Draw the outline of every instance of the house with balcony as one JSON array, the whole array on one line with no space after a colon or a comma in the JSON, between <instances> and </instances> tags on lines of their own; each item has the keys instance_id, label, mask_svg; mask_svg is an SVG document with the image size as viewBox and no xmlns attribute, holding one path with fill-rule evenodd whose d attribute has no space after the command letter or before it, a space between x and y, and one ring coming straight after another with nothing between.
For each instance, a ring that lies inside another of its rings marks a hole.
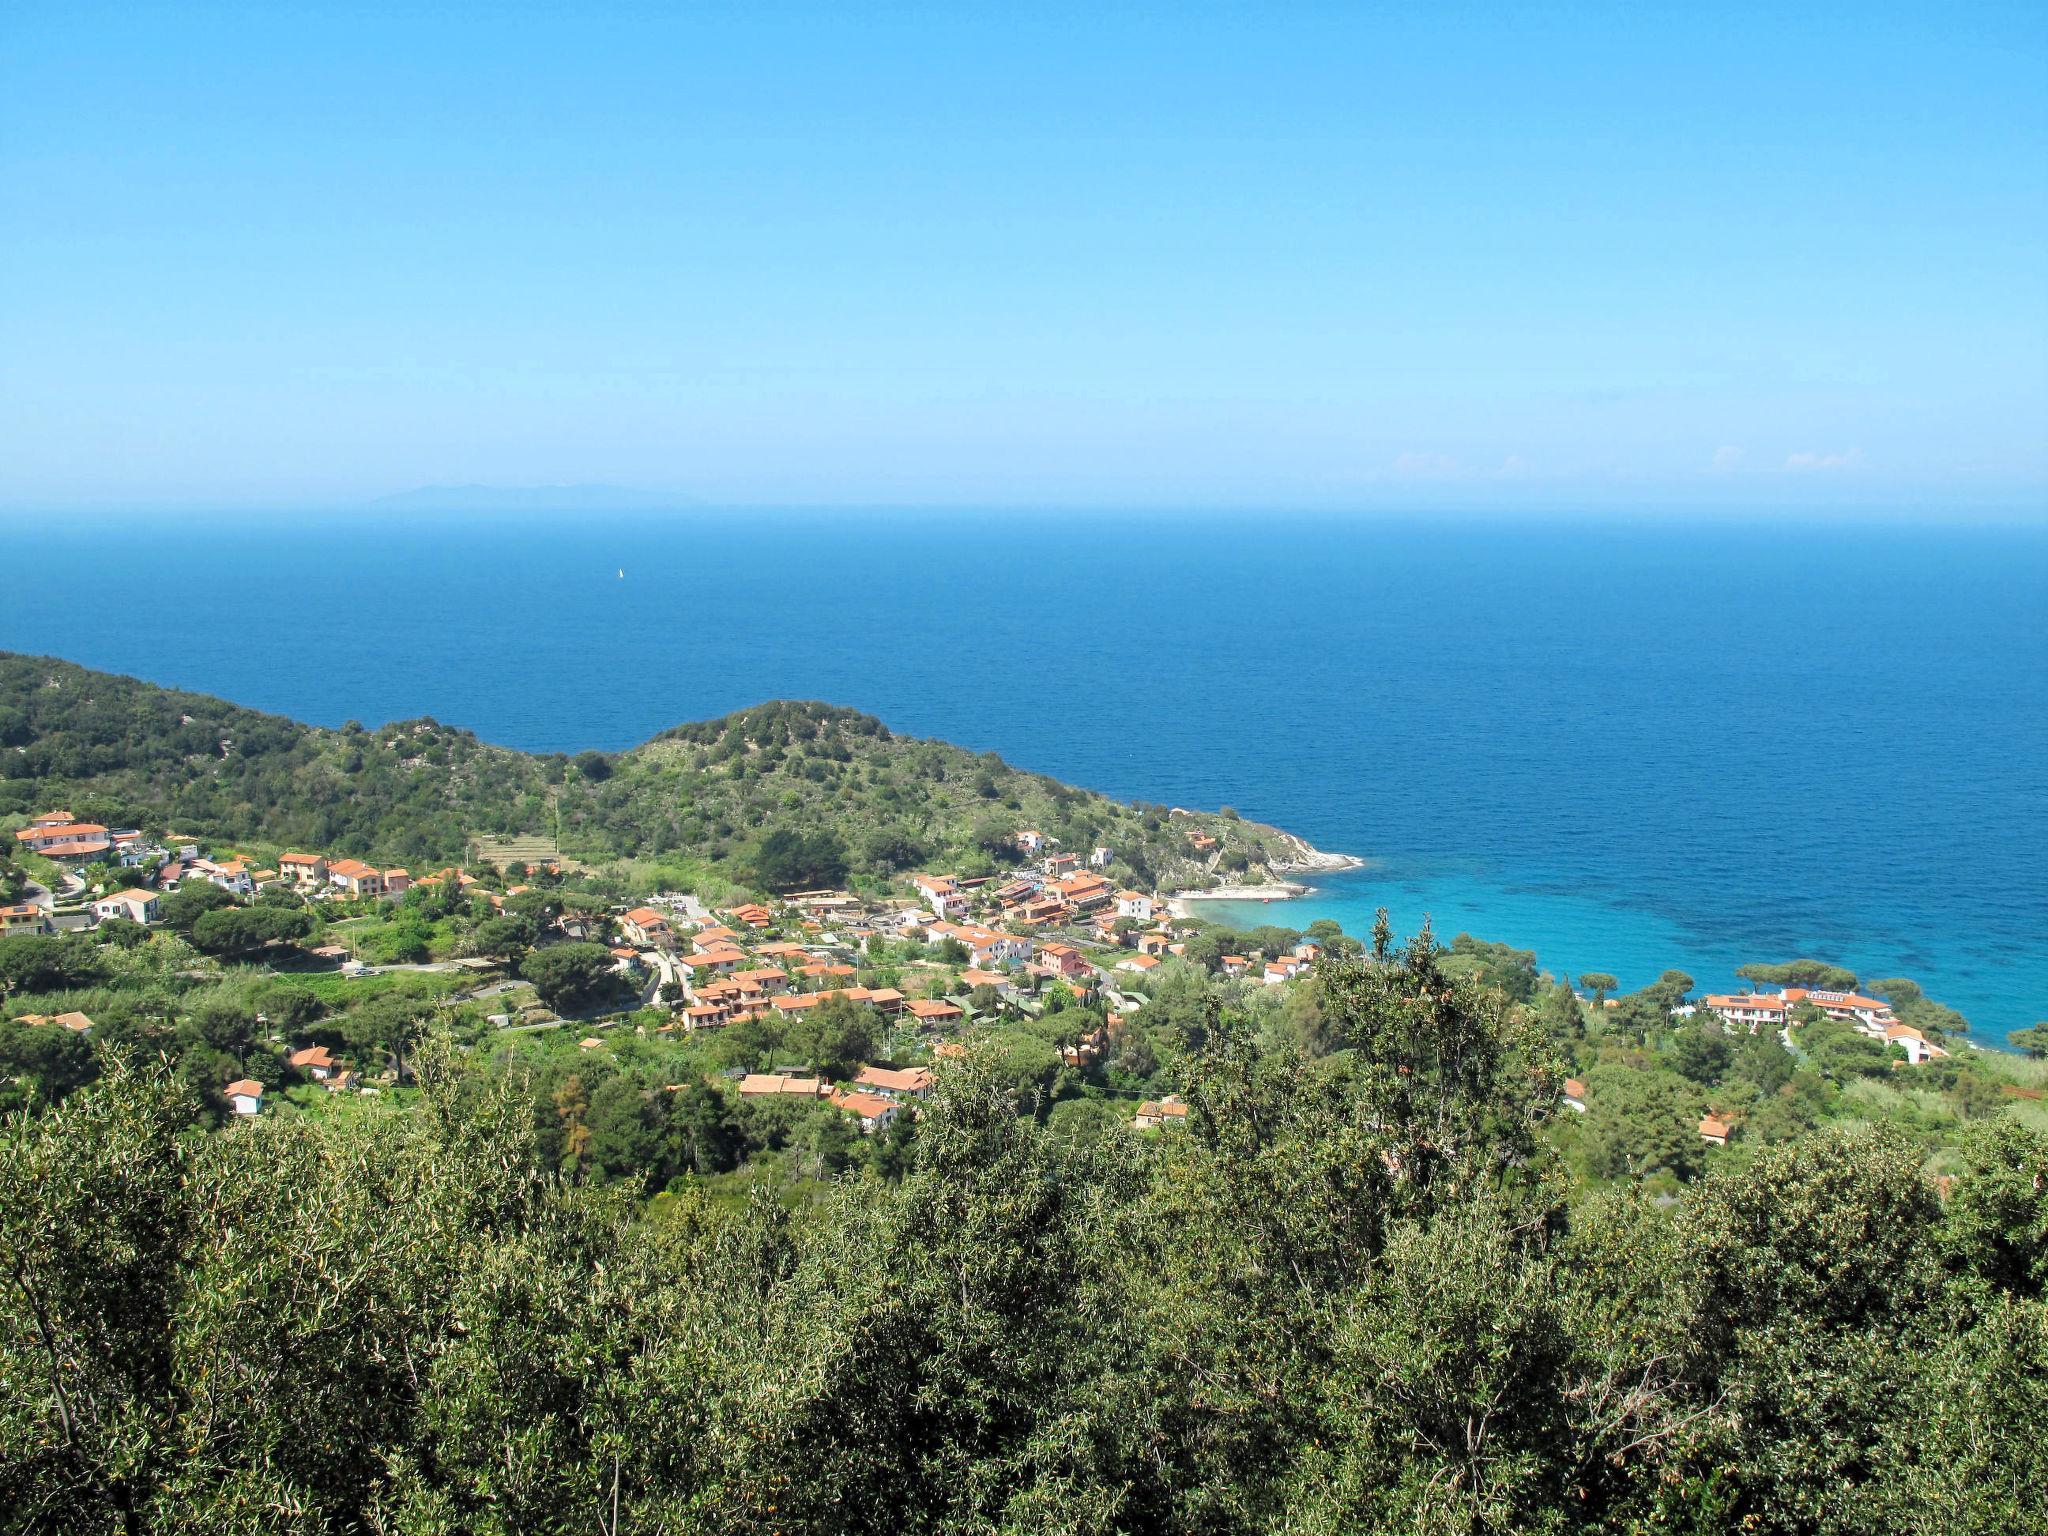
<instances>
[{"instance_id":1,"label":"house with balcony","mask_svg":"<svg viewBox=\"0 0 2048 1536\"><path fill-rule=\"evenodd\" d=\"M327 883L328 865L325 859L319 855L300 853L283 853L278 858L278 873L280 878L296 886L322 886Z\"/></svg>"}]
</instances>

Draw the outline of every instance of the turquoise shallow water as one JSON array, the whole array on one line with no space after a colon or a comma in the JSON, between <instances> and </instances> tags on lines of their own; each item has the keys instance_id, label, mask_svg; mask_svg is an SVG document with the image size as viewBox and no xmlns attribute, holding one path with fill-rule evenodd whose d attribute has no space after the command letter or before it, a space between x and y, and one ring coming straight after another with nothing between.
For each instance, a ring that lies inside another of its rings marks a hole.
<instances>
[{"instance_id":1,"label":"turquoise shallow water","mask_svg":"<svg viewBox=\"0 0 2048 1536\"><path fill-rule=\"evenodd\" d=\"M1539 965L1564 978L1605 970L1633 988L1672 966L1689 972L1705 989L1730 990L1741 987L1734 969L1763 953L1736 929L1718 933L1711 921L1693 922L1567 889L1523 884L1476 866L1460 868L1454 860L1398 859L1373 861L1366 869L1317 878L1309 895L1290 901L1201 903L1197 915L1242 928L1271 923L1299 929L1320 918L1332 918L1352 934L1369 935L1379 907L1386 907L1397 935L1413 934L1427 919L1443 944L1462 931L1485 937L1520 936L1509 941L1538 951ZM1911 953L1923 974L1936 964L1931 955L1849 936L1808 946L1870 978L1900 974L1902 954ZM1995 1041L2003 1032L1985 1029L1985 1038Z\"/></svg>"},{"instance_id":2,"label":"turquoise shallow water","mask_svg":"<svg viewBox=\"0 0 2048 1536\"><path fill-rule=\"evenodd\" d=\"M1127 798L1238 809L1374 863L1284 910L1290 923L1326 913L1362 930L1383 901L1405 930L1422 918L1532 948L1555 971L1609 970L1633 987L1674 965L1716 985L1742 960L1818 955L1875 975L1910 974L1994 1037L2048 1014L2048 531L1800 523L1350 521L1322 516L692 512L672 516L17 519L0 526L0 567L73 573L59 584L11 580L0 598L0 648L48 652L329 724L431 715L520 748L623 748L670 724L774 697L821 697Z\"/></svg>"}]
</instances>

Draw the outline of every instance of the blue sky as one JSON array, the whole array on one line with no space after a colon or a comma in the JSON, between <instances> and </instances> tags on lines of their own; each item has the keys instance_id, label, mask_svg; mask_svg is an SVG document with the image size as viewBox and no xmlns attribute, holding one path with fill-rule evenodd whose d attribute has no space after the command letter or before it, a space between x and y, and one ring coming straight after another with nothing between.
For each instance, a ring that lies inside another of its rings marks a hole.
<instances>
[{"instance_id":1,"label":"blue sky","mask_svg":"<svg viewBox=\"0 0 2048 1536\"><path fill-rule=\"evenodd\" d=\"M2048 509L2048 7L869 5L114 5L16 0L0 14L0 504L23 508L339 506L420 485L604 483L729 502L1131 505L1878 507Z\"/></svg>"}]
</instances>

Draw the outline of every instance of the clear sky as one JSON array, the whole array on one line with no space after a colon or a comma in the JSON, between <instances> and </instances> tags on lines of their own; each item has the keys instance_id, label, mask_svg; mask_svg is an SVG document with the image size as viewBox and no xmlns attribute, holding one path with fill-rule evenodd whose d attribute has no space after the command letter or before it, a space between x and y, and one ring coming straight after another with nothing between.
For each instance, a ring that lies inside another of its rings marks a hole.
<instances>
[{"instance_id":1,"label":"clear sky","mask_svg":"<svg viewBox=\"0 0 2048 1536\"><path fill-rule=\"evenodd\" d=\"M2048 509L2048 5L1340 5L613 4L110 4L13 0L0 9L0 506L338 506L421 485L606 483L727 502L1371 506L1600 504Z\"/></svg>"}]
</instances>

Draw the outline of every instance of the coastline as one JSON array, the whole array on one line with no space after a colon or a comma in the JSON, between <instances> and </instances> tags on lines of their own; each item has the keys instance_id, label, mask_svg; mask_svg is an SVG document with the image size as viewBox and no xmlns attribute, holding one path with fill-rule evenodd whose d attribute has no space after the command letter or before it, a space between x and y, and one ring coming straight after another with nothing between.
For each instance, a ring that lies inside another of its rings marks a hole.
<instances>
[{"instance_id":1,"label":"coastline","mask_svg":"<svg viewBox=\"0 0 2048 1536\"><path fill-rule=\"evenodd\" d=\"M1314 893L1315 887L1300 881L1276 878L1260 884L1231 884L1218 887L1172 892L1167 899L1168 910L1178 917L1191 917L1187 904L1209 901L1269 902L1296 900ZM1321 851L1295 834L1282 833L1294 856L1267 866L1273 876L1313 873L1332 873L1364 868L1367 861L1359 856Z\"/></svg>"},{"instance_id":2,"label":"coastline","mask_svg":"<svg viewBox=\"0 0 2048 1536\"><path fill-rule=\"evenodd\" d=\"M1298 835L1283 832L1283 836L1293 853L1294 857L1269 865L1272 874L1281 875L1300 873L1329 873L1365 867L1365 859L1350 854L1328 853L1316 848ZM1299 893L1305 893L1307 888L1303 887Z\"/></svg>"},{"instance_id":3,"label":"coastline","mask_svg":"<svg viewBox=\"0 0 2048 1536\"><path fill-rule=\"evenodd\" d=\"M1169 908L1177 910L1182 903L1208 901L1238 901L1293 900L1309 894L1312 887L1292 882L1273 884L1251 885L1233 885L1195 891L1175 892L1168 897Z\"/></svg>"}]
</instances>

